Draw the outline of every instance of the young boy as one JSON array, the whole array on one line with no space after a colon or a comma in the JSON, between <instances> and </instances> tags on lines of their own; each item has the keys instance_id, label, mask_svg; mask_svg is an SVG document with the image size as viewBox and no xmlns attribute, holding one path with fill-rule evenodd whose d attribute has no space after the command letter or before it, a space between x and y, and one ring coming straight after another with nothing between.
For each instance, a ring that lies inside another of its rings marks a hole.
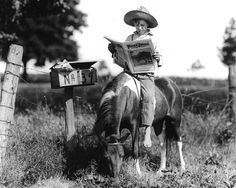
<instances>
[{"instance_id":1,"label":"young boy","mask_svg":"<svg viewBox=\"0 0 236 188\"><path fill-rule=\"evenodd\" d=\"M155 39L153 34L150 32L150 28L155 28L158 24L156 20L149 12L145 7L141 6L136 10L132 10L125 14L124 18L124 22L129 25L135 27L135 32L127 37L126 41L131 41L147 39L151 39L153 44L154 48L153 60L157 69L161 65L159 64L160 58L157 48L157 43ZM141 93L142 101L141 118L142 126L145 126L145 133L144 142L143 142L145 147L151 147L152 144L151 139L151 127L154 117L154 102L153 104L155 93L154 72L140 73L135 75L141 83ZM115 53L115 49L110 43L108 48L111 53Z\"/></svg>"}]
</instances>

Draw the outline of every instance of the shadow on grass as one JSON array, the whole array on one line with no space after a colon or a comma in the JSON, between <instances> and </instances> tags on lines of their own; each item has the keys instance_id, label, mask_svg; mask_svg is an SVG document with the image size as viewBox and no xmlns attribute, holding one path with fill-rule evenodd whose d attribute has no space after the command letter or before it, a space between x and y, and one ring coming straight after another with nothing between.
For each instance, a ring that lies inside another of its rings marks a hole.
<instances>
[{"instance_id":1,"label":"shadow on grass","mask_svg":"<svg viewBox=\"0 0 236 188\"><path fill-rule=\"evenodd\" d=\"M105 177L109 176L109 173L108 162L104 155L104 149L105 145L101 142L99 140L96 136L87 136L86 137L87 133L86 129L77 133L76 139L78 140L74 141L78 144L76 146L73 151L73 152L68 151L68 150L65 152L66 166L64 173L69 179L74 180L78 178L79 178L85 174L99 174ZM132 149L131 144L129 139L124 145L124 161L129 158L133 156L132 153ZM154 162L156 156L152 156L151 155L150 160Z\"/></svg>"},{"instance_id":2,"label":"shadow on grass","mask_svg":"<svg viewBox=\"0 0 236 188\"><path fill-rule=\"evenodd\" d=\"M66 159L67 162L66 165L67 166L63 174L69 179L75 181L81 181L85 184L88 184L94 181L96 181L102 185L106 183L110 184L110 179L108 167L108 162L105 157L103 152L104 146L99 140L96 136L92 136L88 137L84 135L88 134L86 128L85 131L81 130L77 133L77 145L73 152L67 152ZM160 165L160 157L157 151L158 147L154 146L154 152L150 149L145 149L140 142L139 160L140 158L141 166L145 166L146 172L155 172L159 169ZM124 158L123 171L121 179L121 182L125 183L127 176L128 178L130 172L125 169L126 166L132 164L132 161L130 164L130 160L133 161L132 156L131 137L124 144L124 151L125 155ZM98 176L101 176L106 179L100 181ZM136 180L134 178L132 181Z\"/></svg>"},{"instance_id":3,"label":"shadow on grass","mask_svg":"<svg viewBox=\"0 0 236 188\"><path fill-rule=\"evenodd\" d=\"M105 157L104 158L103 150L103 146L95 136L89 136L91 137L82 136L80 132L78 136L77 134L77 145L73 152L68 151L67 150L65 155L66 161L66 168L64 172L64 173L69 179L74 180L78 178L80 178L85 174L93 173L97 173L106 176L108 173L108 164Z\"/></svg>"}]
</instances>

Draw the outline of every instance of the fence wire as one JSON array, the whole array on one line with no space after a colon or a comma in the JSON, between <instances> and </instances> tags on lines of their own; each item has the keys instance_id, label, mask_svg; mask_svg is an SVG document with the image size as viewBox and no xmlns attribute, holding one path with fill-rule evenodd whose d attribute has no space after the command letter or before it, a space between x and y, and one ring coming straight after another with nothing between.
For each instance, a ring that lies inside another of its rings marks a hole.
<instances>
[{"instance_id":1,"label":"fence wire","mask_svg":"<svg viewBox=\"0 0 236 188\"><path fill-rule=\"evenodd\" d=\"M205 90L195 91L191 93L185 94L187 93L182 93L183 100L187 100L185 99L187 98L191 100L191 106L195 106L196 107L210 105L212 104L217 105L226 105L226 107L228 103L228 99L227 97L222 99L212 101L204 99L198 96L194 96L204 93L221 91L226 90L227 90L227 87L221 87L217 88L214 88ZM21 76L19 76L19 78L21 82L26 84L27 85L32 89L33 88L37 91L38 95L42 95L44 99L44 102L47 102L47 94L58 95L63 96L64 94L59 92L51 91L44 92L39 88L38 88L36 84L33 84L26 80ZM18 93L17 96L17 97L21 99L17 101L28 102L26 103L32 106L37 107L38 103L36 103L30 100L26 97ZM41 74L42 76L42 73L46 75L47 75L51 72L48 71L48 72L31 68L25 68L23 69L32 70ZM198 104L193 104L196 103Z\"/></svg>"}]
</instances>

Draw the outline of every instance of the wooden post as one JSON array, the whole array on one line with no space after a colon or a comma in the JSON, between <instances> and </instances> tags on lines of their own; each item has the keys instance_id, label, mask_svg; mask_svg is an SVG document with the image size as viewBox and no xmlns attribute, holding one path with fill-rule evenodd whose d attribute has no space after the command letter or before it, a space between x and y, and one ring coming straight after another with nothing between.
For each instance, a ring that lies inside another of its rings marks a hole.
<instances>
[{"instance_id":1,"label":"wooden post","mask_svg":"<svg viewBox=\"0 0 236 188\"><path fill-rule=\"evenodd\" d=\"M73 98L73 87L68 87L64 89L65 99L65 125L66 147L68 151L73 152L74 148L75 148L77 143L76 132L74 117L74 113Z\"/></svg>"},{"instance_id":2,"label":"wooden post","mask_svg":"<svg viewBox=\"0 0 236 188\"><path fill-rule=\"evenodd\" d=\"M15 106L15 100L18 83L19 79L20 69L22 66L23 47L18 45L12 44L9 49L6 68L5 70L3 82L1 91L0 110L0 176L3 172L3 168L5 155L6 155L7 145L9 134L10 126L14 125L14 118L13 118Z\"/></svg>"},{"instance_id":3,"label":"wooden post","mask_svg":"<svg viewBox=\"0 0 236 188\"><path fill-rule=\"evenodd\" d=\"M2 88L2 76L0 74L0 92ZM1 91L0 93L0 101L1 99Z\"/></svg>"},{"instance_id":4,"label":"wooden post","mask_svg":"<svg viewBox=\"0 0 236 188\"><path fill-rule=\"evenodd\" d=\"M236 121L236 63L235 63L231 65L229 65L229 74L228 78L229 88L229 92L230 108L230 117L231 121L235 124L235 123ZM235 128L236 130L236 127L233 128ZM234 125L235 126L236 126L236 125Z\"/></svg>"},{"instance_id":5,"label":"wooden post","mask_svg":"<svg viewBox=\"0 0 236 188\"><path fill-rule=\"evenodd\" d=\"M76 146L77 146L78 140L76 133L74 113L73 98L73 87L79 86L83 86L94 85L95 82L97 82L97 74L96 69L95 69L90 66L99 61L77 61L69 62L65 60L63 62L59 62L54 65L51 69L50 75L51 81L51 88L55 89L60 88L64 88L65 101L65 145L69 155L73 152ZM69 66L69 71L68 69Z\"/></svg>"}]
</instances>

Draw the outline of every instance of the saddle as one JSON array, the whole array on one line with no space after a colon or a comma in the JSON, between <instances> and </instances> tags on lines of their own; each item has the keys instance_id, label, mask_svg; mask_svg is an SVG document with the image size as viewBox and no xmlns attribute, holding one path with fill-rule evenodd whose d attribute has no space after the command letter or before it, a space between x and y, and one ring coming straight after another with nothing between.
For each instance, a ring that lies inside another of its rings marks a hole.
<instances>
[{"instance_id":1,"label":"saddle","mask_svg":"<svg viewBox=\"0 0 236 188\"><path fill-rule=\"evenodd\" d=\"M136 93L137 96L140 100L141 103L142 99L141 94L142 82L140 82L137 76L138 75L134 75L130 73L128 73L131 77L131 79L130 79L123 85L129 87L132 91ZM156 100L154 96L153 98L154 104L153 108L155 109L156 104Z\"/></svg>"}]
</instances>

